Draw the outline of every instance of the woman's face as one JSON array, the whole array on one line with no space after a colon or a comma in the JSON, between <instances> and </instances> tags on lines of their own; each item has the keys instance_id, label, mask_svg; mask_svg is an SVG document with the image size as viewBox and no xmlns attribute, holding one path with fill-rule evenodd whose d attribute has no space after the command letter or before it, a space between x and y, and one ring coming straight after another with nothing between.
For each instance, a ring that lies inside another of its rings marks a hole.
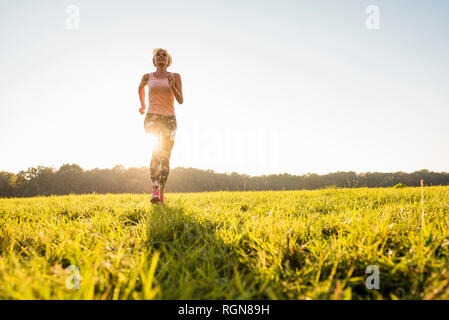
<instances>
[{"instance_id":1,"label":"woman's face","mask_svg":"<svg viewBox=\"0 0 449 320\"><path fill-rule=\"evenodd\" d=\"M167 51L162 50L158 50L156 53L155 58L155 62L156 66L164 66L168 65L168 56L166 52Z\"/></svg>"}]
</instances>

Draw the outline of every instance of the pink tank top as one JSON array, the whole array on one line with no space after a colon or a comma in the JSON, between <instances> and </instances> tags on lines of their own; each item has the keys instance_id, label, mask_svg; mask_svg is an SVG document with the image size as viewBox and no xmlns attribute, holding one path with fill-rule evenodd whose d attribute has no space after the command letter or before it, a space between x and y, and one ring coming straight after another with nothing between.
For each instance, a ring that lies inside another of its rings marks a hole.
<instances>
[{"instance_id":1,"label":"pink tank top","mask_svg":"<svg viewBox=\"0 0 449 320\"><path fill-rule=\"evenodd\" d=\"M175 115L174 106L174 95L169 86L167 78L161 79L155 77L153 73L150 73L148 81L149 93L149 106L148 113L152 113L166 115Z\"/></svg>"}]
</instances>

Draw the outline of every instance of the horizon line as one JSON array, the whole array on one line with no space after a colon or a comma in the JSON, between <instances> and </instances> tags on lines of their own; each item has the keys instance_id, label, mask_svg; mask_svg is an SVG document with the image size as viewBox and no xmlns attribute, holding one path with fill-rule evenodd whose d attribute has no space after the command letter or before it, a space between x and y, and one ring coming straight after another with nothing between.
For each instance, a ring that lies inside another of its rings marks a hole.
<instances>
[{"instance_id":1,"label":"horizon line","mask_svg":"<svg viewBox=\"0 0 449 320\"><path fill-rule=\"evenodd\" d=\"M186 167L179 166L170 169L170 171L178 169L194 169L204 171L211 171L214 173L231 175L232 173L236 173L240 175L245 175L251 177L255 177L275 175L284 175L286 174L294 176L313 175L323 175L339 173L354 173L358 175L362 174L371 173L403 173L410 174L416 172L426 171L430 173L449 174L449 171L433 171L429 169L424 168L408 172L400 170L398 171L362 171L358 172L353 170L347 171L340 170L338 171L323 173L308 172L304 173L296 174L286 172L282 173L274 173L255 175L248 174L235 171L229 172L228 171L222 172L218 172L213 169L205 169L190 167ZM14 174L18 174L23 171L26 171L31 168L36 168L41 167L53 169L57 171L63 166L68 165L75 165L80 167L83 171L102 170L111 170L116 167L122 167L127 170L132 169L143 169L141 168L149 169L149 166L126 166L119 164L117 164L110 168L101 168L97 167L90 169L84 169L81 165L74 163L64 163L57 169L53 166L47 166L43 165L31 166L24 170L20 170L17 172L13 172L4 170L0 170L0 172L5 172Z\"/></svg>"}]
</instances>

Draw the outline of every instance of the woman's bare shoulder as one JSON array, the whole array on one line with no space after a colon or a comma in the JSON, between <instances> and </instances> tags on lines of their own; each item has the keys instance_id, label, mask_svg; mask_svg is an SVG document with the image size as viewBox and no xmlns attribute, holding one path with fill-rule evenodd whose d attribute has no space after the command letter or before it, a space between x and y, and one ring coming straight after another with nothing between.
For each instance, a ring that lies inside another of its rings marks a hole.
<instances>
[{"instance_id":1,"label":"woman's bare shoulder","mask_svg":"<svg viewBox=\"0 0 449 320\"><path fill-rule=\"evenodd\" d=\"M140 88L142 88L147 85L147 83L149 79L149 74L144 74L142 77L139 87Z\"/></svg>"}]
</instances>

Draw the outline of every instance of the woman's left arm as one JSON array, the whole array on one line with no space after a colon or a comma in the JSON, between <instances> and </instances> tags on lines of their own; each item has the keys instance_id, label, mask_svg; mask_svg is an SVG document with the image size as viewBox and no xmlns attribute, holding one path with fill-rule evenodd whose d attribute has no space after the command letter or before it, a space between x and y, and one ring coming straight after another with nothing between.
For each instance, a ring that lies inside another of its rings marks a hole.
<instances>
[{"instance_id":1,"label":"woman's left arm","mask_svg":"<svg viewBox=\"0 0 449 320\"><path fill-rule=\"evenodd\" d=\"M170 87L176 98L179 104L182 104L183 102L182 83L180 75L177 73L173 73L169 75L169 83Z\"/></svg>"}]
</instances>

